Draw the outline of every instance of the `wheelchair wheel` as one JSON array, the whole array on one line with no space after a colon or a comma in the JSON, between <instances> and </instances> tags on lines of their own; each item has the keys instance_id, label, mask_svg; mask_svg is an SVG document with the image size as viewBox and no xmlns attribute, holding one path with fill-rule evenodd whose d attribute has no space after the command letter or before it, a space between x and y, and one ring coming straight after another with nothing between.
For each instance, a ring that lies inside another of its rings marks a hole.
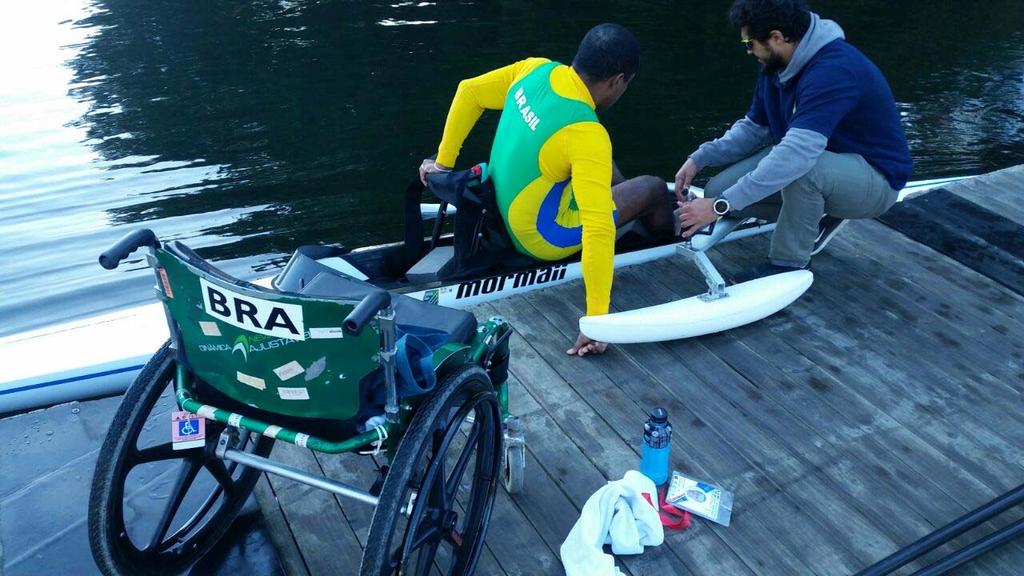
<instances>
[{"instance_id":1,"label":"wheelchair wheel","mask_svg":"<svg viewBox=\"0 0 1024 576\"><path fill-rule=\"evenodd\" d=\"M441 383L433 396L420 406L399 446L381 491L379 503L372 520L360 572L361 576L446 574L453 575L472 574L481 552L499 480L503 439L498 401L486 372L474 364L458 369Z\"/></svg>"},{"instance_id":2,"label":"wheelchair wheel","mask_svg":"<svg viewBox=\"0 0 1024 576\"><path fill-rule=\"evenodd\" d=\"M111 424L97 461L89 502L89 537L94 559L104 574L178 574L203 556L224 534L252 491L259 476L259 471L220 460L213 451L224 425L207 420L206 447L174 451L170 441L170 413L178 409L174 395L175 363L173 350L166 343L147 364L128 390ZM269 454L274 440L265 437L243 434L238 449L264 456Z\"/></svg>"}]
</instances>

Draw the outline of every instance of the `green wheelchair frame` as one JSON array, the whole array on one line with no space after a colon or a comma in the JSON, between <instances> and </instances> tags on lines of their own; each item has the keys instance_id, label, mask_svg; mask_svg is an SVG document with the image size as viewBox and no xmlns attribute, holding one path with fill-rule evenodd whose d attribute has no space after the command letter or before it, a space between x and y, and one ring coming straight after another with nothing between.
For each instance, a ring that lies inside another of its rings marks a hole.
<instances>
[{"instance_id":1,"label":"green wheelchair frame","mask_svg":"<svg viewBox=\"0 0 1024 576\"><path fill-rule=\"evenodd\" d=\"M429 391L400 395L400 390L413 390L396 369L396 296L372 286L360 301L280 292L235 280L207 264L178 242L162 246L150 230L139 230L128 235L99 259L111 270L137 248L146 247L171 336L128 389L99 455L90 498L89 529L94 558L104 574L179 573L199 559L222 537L253 490L261 472L274 474L376 506L360 568L361 575L428 574L436 567L449 574L472 574L480 555L499 479L512 494L522 489L525 454L519 421L509 415L507 373L511 328L498 316L480 325L468 343L446 342L420 363L432 368L437 385ZM377 466L379 478L367 491L268 458L275 440L327 454L382 454L388 465ZM126 486L135 468L147 472L158 463L177 467L177 475L152 534L134 539L133 514L125 514L127 500L137 493ZM208 435L200 446L179 451L151 428L164 412L179 410L204 417ZM203 470L212 478L206 490L196 480ZM367 398L379 397L384 386L382 411ZM189 503L197 504L194 513L182 508Z\"/></svg>"}]
</instances>

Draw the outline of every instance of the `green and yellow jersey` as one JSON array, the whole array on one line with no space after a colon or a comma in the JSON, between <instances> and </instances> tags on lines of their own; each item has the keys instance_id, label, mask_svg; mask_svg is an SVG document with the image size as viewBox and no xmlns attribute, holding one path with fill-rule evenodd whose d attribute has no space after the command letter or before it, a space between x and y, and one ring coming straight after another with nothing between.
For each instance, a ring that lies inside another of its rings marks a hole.
<instances>
[{"instance_id":1,"label":"green and yellow jersey","mask_svg":"<svg viewBox=\"0 0 1024 576\"><path fill-rule=\"evenodd\" d=\"M492 148L488 170L495 186L499 208L518 251L541 260L560 260L582 250L583 276L587 291L587 315L607 314L612 281L615 232L615 207L611 193L612 149L608 133L596 118L595 105L586 85L572 68L541 58L530 58L461 82L449 112L436 162L453 167L466 137L485 109L503 110Z\"/></svg>"}]
</instances>

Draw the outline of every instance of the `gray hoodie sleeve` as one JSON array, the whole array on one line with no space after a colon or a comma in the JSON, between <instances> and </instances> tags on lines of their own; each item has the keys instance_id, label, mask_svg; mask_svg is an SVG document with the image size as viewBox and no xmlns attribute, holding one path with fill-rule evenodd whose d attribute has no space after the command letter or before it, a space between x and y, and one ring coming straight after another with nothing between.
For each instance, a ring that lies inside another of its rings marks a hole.
<instances>
[{"instance_id":1,"label":"gray hoodie sleeve","mask_svg":"<svg viewBox=\"0 0 1024 576\"><path fill-rule=\"evenodd\" d=\"M723 192L722 197L728 200L733 209L740 210L780 190L809 172L826 148L828 141L825 136L813 130L790 128L780 142L760 161L755 169L738 180L734 185Z\"/></svg>"},{"instance_id":2,"label":"gray hoodie sleeve","mask_svg":"<svg viewBox=\"0 0 1024 576\"><path fill-rule=\"evenodd\" d=\"M723 136L717 139L703 144L694 152L690 156L696 163L699 169L709 166L718 166L733 163L747 157L756 151L771 143L769 129L754 122L750 118L745 116L733 124Z\"/></svg>"}]
</instances>

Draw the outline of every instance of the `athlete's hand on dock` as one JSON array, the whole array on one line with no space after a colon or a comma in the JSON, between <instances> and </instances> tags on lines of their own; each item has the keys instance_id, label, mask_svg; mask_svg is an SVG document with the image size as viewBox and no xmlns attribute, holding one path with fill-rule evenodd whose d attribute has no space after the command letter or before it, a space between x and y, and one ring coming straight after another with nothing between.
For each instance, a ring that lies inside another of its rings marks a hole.
<instances>
[{"instance_id":1,"label":"athlete's hand on dock","mask_svg":"<svg viewBox=\"0 0 1024 576\"><path fill-rule=\"evenodd\" d=\"M419 173L420 179L424 186L427 186L426 175L429 173L450 172L451 168L437 163L434 159L428 158L423 160L419 168Z\"/></svg>"},{"instance_id":2,"label":"athlete's hand on dock","mask_svg":"<svg viewBox=\"0 0 1024 576\"><path fill-rule=\"evenodd\" d=\"M677 199L680 203L687 202L689 199L688 194L690 185L693 179L699 171L697 164L692 158L688 158L677 172L675 176L675 192Z\"/></svg>"},{"instance_id":3,"label":"athlete's hand on dock","mask_svg":"<svg viewBox=\"0 0 1024 576\"><path fill-rule=\"evenodd\" d=\"M570 355L584 356L588 354L600 354L604 353L608 345L606 343L595 341L580 333L577 338L575 344L565 352Z\"/></svg>"}]
</instances>

